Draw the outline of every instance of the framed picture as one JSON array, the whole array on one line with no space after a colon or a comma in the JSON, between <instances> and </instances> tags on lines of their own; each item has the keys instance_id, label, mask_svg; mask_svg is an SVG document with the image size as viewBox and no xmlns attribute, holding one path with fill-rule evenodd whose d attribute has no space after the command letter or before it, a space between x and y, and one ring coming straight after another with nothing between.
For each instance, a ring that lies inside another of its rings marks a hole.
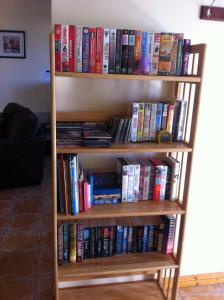
<instances>
[{"instance_id":1,"label":"framed picture","mask_svg":"<svg viewBox=\"0 0 224 300\"><path fill-rule=\"evenodd\" d=\"M24 58L26 57L25 48L25 32L23 31L14 31L0 30L0 58Z\"/></svg>"}]
</instances>

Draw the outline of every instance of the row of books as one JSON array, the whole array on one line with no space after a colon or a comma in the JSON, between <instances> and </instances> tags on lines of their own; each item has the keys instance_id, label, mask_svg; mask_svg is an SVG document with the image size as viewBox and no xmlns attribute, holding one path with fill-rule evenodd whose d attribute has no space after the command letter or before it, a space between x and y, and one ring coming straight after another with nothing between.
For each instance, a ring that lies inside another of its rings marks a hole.
<instances>
[{"instance_id":1,"label":"row of books","mask_svg":"<svg viewBox=\"0 0 224 300\"><path fill-rule=\"evenodd\" d=\"M121 198L122 202L134 202L142 200L153 200L158 201L165 200L176 201L178 196L179 177L180 169L180 165L179 161L174 158L169 156L159 159L155 158L145 159L140 159L118 158L117 161L117 166L118 174L121 174L121 178L122 192Z\"/></svg>"},{"instance_id":2,"label":"row of books","mask_svg":"<svg viewBox=\"0 0 224 300\"><path fill-rule=\"evenodd\" d=\"M117 167L116 172L94 172L90 170L84 172L79 162L77 154L60 154L57 158L57 178L58 195L57 199L58 207L58 212L68 214L77 214L86 211L95 205L108 204L117 204L121 202L136 202L142 200L152 200L159 201L166 200L177 201L178 193L180 166L180 162L172 157L166 157L159 159L154 158L148 159L132 159L121 157L116 159Z\"/></svg>"},{"instance_id":3,"label":"row of books","mask_svg":"<svg viewBox=\"0 0 224 300\"><path fill-rule=\"evenodd\" d=\"M185 123L187 106L187 102L182 100L178 100L172 103L154 102L134 102L132 106L132 117L131 134L131 138L130 138L132 142L153 141L157 141L158 137L158 133L162 130L166 130L171 134L173 142L183 142L184 127Z\"/></svg>"},{"instance_id":4,"label":"row of books","mask_svg":"<svg viewBox=\"0 0 224 300\"><path fill-rule=\"evenodd\" d=\"M167 254L172 254L173 250L176 222L175 216L169 215L167 216L161 216L163 223L138 226L127 226L113 225L105 226L85 227L81 224L58 222L57 231L58 259L58 264L60 265L73 262L81 262L85 259L105 257L122 254L133 253L156 252L161 252Z\"/></svg>"},{"instance_id":5,"label":"row of books","mask_svg":"<svg viewBox=\"0 0 224 300\"><path fill-rule=\"evenodd\" d=\"M55 24L55 70L61 72L107 73L112 73L158 75L187 75L190 51L190 45L191 41L188 39L184 39L184 33L150 32L144 32L136 30L121 29L97 27L95 28L82 26Z\"/></svg>"},{"instance_id":6,"label":"row of books","mask_svg":"<svg viewBox=\"0 0 224 300\"><path fill-rule=\"evenodd\" d=\"M110 134L111 134L113 143L116 144L123 143L127 143L131 141L130 139L131 137L131 129L132 119L130 118L123 118L114 116L111 120L110 120L108 125Z\"/></svg>"},{"instance_id":7,"label":"row of books","mask_svg":"<svg viewBox=\"0 0 224 300\"><path fill-rule=\"evenodd\" d=\"M67 145L73 146L96 147L109 147L112 141L112 137L109 132L107 124L104 122L57 122L56 127L56 134L57 146L69 146Z\"/></svg>"}]
</instances>

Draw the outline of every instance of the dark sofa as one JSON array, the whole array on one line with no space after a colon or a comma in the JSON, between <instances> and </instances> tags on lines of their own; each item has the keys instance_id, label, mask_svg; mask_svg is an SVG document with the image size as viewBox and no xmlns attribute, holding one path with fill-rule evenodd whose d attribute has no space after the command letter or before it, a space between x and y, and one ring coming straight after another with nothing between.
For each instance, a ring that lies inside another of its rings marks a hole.
<instances>
[{"instance_id":1,"label":"dark sofa","mask_svg":"<svg viewBox=\"0 0 224 300\"><path fill-rule=\"evenodd\" d=\"M5 108L1 115L0 132L0 188L6 188L10 187L31 185L36 184L40 184L43 176L43 172L45 152L45 140L40 130L39 121L36 115L31 110L16 103L9 103Z\"/></svg>"}]
</instances>

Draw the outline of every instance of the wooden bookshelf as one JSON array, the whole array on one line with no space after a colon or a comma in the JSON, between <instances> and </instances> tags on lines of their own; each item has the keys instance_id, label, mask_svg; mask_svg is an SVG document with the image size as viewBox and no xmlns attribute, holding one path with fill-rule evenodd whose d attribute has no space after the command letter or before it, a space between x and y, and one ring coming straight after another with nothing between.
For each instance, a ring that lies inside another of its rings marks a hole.
<instances>
[{"instance_id":1,"label":"wooden bookshelf","mask_svg":"<svg viewBox=\"0 0 224 300\"><path fill-rule=\"evenodd\" d=\"M155 153L180 152L190 152L192 151L192 147L191 147L186 144L174 143L167 144L149 143L145 142L147 143L137 143L117 144L113 144L109 147L90 147L92 148L86 147L72 146L66 145L66 147L57 146L57 153L79 153L77 154L84 153L144 153L148 152Z\"/></svg>"},{"instance_id":2,"label":"wooden bookshelf","mask_svg":"<svg viewBox=\"0 0 224 300\"><path fill-rule=\"evenodd\" d=\"M183 214L186 212L182 209L181 204L177 201L172 202L165 200L163 201L141 201L133 203L107 204L105 205L100 205L92 207L89 211L81 213L75 216L73 215L58 214L57 217L58 221L75 220L95 219L102 218L126 217L143 216L151 216L173 214Z\"/></svg>"},{"instance_id":3,"label":"wooden bookshelf","mask_svg":"<svg viewBox=\"0 0 224 300\"><path fill-rule=\"evenodd\" d=\"M116 80L134 80L153 81L157 80L158 81L179 82L199 83L201 81L201 77L199 76L170 76L158 76L142 75L138 75L118 74L105 74L85 73L81 73L61 72L55 72L55 76L58 77L67 77L84 78L95 79Z\"/></svg>"},{"instance_id":4,"label":"wooden bookshelf","mask_svg":"<svg viewBox=\"0 0 224 300\"><path fill-rule=\"evenodd\" d=\"M55 72L54 59L54 35L52 35L51 44L51 93L52 103L51 107L52 113L51 123L52 131L52 174L53 190L52 197L53 201L54 249L53 255L55 263L54 281L55 285L55 298L61 300L77 299L88 300L110 300L137 299L141 300L150 299L168 299L176 300L177 296L183 245L187 209L194 148L203 74L206 45L202 44L191 46L192 66L189 76L159 76L116 74L95 74L83 73ZM130 143L113 145L107 148L67 146L63 147L56 146L56 121L101 121L108 120L114 112L78 112L68 111L67 106L63 107L63 111L57 111L57 85L62 84L67 78L77 80L123 80L130 81L130 86L133 80L169 82L172 90L172 96L184 98L188 103L187 114L187 120L184 131L184 142L167 144L147 143ZM181 163L181 167L186 160L186 166L181 168L179 194L179 201L141 201L134 203L123 203L116 205L102 205L96 206L87 211L76 216L57 213L57 153L65 153L89 154L93 155L97 153L107 154L126 153L161 153L175 156ZM96 223L107 218L128 218L135 223L135 218L142 217L159 218L160 215L174 214L178 216L179 224L175 242L176 246L175 255L167 255L160 253L136 253L84 260L82 263L74 263L58 266L57 257L57 221L76 221L80 223ZM130 283L88 287L89 279L95 280L104 277L108 278L113 277L118 278L127 274L143 274L153 272L154 282L134 282ZM86 287L73 288L81 281L86 281ZM166 283L172 281L172 286ZM193 108L191 113L189 107Z\"/></svg>"}]
</instances>

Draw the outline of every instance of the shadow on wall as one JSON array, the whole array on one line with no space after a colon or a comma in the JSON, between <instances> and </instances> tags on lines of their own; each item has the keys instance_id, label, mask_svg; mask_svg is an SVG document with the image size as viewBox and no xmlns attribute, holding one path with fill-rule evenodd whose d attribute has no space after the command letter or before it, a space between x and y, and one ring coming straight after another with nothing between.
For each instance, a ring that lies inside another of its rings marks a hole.
<instances>
[{"instance_id":1,"label":"shadow on wall","mask_svg":"<svg viewBox=\"0 0 224 300\"><path fill-rule=\"evenodd\" d=\"M7 99L0 99L0 110L2 111L6 105L10 102L15 102L20 104L29 108L33 111L35 112L40 111L50 111L50 83L46 82L47 83L44 83L24 85L18 84L20 85L13 85L13 88L10 87L8 93L7 92L9 98Z\"/></svg>"}]
</instances>

